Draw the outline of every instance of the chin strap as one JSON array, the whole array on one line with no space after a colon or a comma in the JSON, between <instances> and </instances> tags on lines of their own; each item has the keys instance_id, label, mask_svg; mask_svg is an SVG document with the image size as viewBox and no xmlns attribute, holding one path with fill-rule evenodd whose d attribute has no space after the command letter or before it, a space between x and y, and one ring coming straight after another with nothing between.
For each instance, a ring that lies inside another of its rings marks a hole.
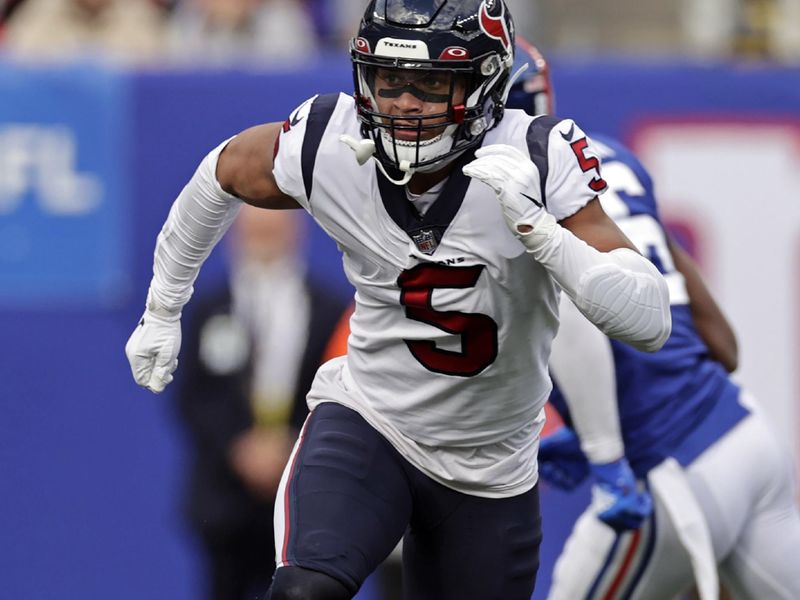
<instances>
[{"instance_id":1,"label":"chin strap","mask_svg":"<svg viewBox=\"0 0 800 600\"><path fill-rule=\"evenodd\" d=\"M415 173L415 169L411 169L409 160L402 160L398 168L405 173L404 177L399 180L393 179L387 172L383 165L375 155L375 142L370 139L357 139L348 135L344 134L339 137L339 140L353 150L356 156L358 163L363 166L370 158L374 159L383 175L391 182L396 185L402 186L409 182Z\"/></svg>"}]
</instances>

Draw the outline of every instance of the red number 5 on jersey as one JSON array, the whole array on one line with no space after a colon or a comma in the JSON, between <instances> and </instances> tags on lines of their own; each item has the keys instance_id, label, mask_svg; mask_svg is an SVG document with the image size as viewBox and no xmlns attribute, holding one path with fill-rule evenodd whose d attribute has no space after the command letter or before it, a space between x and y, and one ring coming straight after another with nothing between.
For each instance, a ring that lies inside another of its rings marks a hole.
<instances>
[{"instance_id":1,"label":"red number 5 on jersey","mask_svg":"<svg viewBox=\"0 0 800 600\"><path fill-rule=\"evenodd\" d=\"M586 157L585 151L588 146L588 139L584 137L569 144L578 160L580 166L583 172L587 172L594 169L597 173L598 177L594 178L588 185L594 191L598 193L606 188L607 184L600 175L600 161L595 157Z\"/></svg>"},{"instance_id":2,"label":"red number 5 on jersey","mask_svg":"<svg viewBox=\"0 0 800 600\"><path fill-rule=\"evenodd\" d=\"M401 291L400 303L406 307L406 316L410 319L429 324L449 333L462 336L462 352L456 352L438 348L433 341L403 339L413 356L428 370L449 375L467 377L476 375L493 363L497 356L498 349L497 324L489 316L477 313L465 313L454 311L438 311L432 308L432 292L438 288L470 288L475 286L485 266L459 267L429 264L419 265L402 273L397 281Z\"/></svg>"}]
</instances>

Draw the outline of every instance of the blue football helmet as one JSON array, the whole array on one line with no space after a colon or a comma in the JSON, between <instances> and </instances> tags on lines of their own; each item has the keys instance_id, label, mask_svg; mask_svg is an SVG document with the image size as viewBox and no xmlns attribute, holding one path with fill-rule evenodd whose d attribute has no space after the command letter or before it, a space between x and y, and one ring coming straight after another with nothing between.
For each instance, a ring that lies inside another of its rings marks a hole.
<instances>
[{"instance_id":1,"label":"blue football helmet","mask_svg":"<svg viewBox=\"0 0 800 600\"><path fill-rule=\"evenodd\" d=\"M407 180L414 171L427 172L436 170L468 149L479 145L486 132L497 124L502 117L514 55L514 23L503 0L372 0L364 15L357 36L351 40L350 51L354 74L356 105L364 138L374 141L375 157L386 171ZM442 103L447 108L436 114L398 116L379 112L377 98L398 97L407 92L426 102ZM464 90L464 101L453 102L456 88ZM378 92L375 84L379 77L382 81Z\"/></svg>"},{"instance_id":2,"label":"blue football helmet","mask_svg":"<svg viewBox=\"0 0 800 600\"><path fill-rule=\"evenodd\" d=\"M506 107L521 109L533 116L545 114L554 114L555 106L555 96L550 76L548 63L538 49L522 37L516 36L516 59L513 68L514 74L528 62L528 69L521 74L513 84L508 96Z\"/></svg>"}]
</instances>

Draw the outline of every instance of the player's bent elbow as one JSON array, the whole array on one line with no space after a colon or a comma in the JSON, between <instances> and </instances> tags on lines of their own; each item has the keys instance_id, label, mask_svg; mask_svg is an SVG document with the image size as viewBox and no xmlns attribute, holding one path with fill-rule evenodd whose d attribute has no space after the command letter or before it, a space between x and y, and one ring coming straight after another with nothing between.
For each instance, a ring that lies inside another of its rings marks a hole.
<instances>
[{"instance_id":1,"label":"player's bent elbow","mask_svg":"<svg viewBox=\"0 0 800 600\"><path fill-rule=\"evenodd\" d=\"M671 334L671 317L669 311L667 311L666 318L661 320L655 324L653 332L646 332L647 334L644 338L627 340L624 340L639 351L650 353L656 352L662 348Z\"/></svg>"},{"instance_id":2,"label":"player's bent elbow","mask_svg":"<svg viewBox=\"0 0 800 600\"><path fill-rule=\"evenodd\" d=\"M630 319L621 319L616 322L610 321L599 326L608 336L625 343L640 351L650 353L656 352L662 348L671 334L671 315L668 306L665 311L656 306L650 306L648 310L640 306L632 309L628 315Z\"/></svg>"},{"instance_id":3,"label":"player's bent elbow","mask_svg":"<svg viewBox=\"0 0 800 600\"><path fill-rule=\"evenodd\" d=\"M650 262L636 252L626 249L619 249L608 253L613 260L593 268L584 273L579 283L576 304L584 315L610 337L624 342L643 352L654 352L663 347L671 332L671 317L668 287L663 277Z\"/></svg>"}]
</instances>

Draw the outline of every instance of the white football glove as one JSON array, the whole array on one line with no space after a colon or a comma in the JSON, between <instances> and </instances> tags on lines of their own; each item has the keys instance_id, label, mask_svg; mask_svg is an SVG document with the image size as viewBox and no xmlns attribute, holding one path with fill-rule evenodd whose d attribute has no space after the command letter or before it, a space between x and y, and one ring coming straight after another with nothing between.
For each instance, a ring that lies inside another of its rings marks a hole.
<instances>
[{"instance_id":1,"label":"white football glove","mask_svg":"<svg viewBox=\"0 0 800 600\"><path fill-rule=\"evenodd\" d=\"M540 175L538 169L528 156L510 145L496 144L483 147L475 153L475 160L463 167L463 174L479 180L491 187L499 199L505 220L511 231L527 245L531 237L548 236L556 225L555 218L545 210L541 198Z\"/></svg>"},{"instance_id":2,"label":"white football glove","mask_svg":"<svg viewBox=\"0 0 800 600\"><path fill-rule=\"evenodd\" d=\"M181 340L180 312L175 315L162 315L146 309L138 325L130 337L125 347L125 351L136 383L155 393L161 393L173 379L173 373L177 367Z\"/></svg>"}]
</instances>

